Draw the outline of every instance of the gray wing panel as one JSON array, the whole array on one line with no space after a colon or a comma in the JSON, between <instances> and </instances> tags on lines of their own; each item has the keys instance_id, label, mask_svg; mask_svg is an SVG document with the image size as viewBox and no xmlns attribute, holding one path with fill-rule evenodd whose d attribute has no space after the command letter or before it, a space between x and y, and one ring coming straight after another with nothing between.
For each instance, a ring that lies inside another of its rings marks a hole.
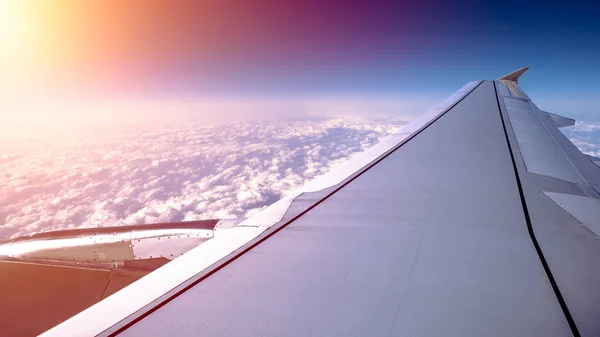
<instances>
[{"instance_id":1,"label":"gray wing panel","mask_svg":"<svg viewBox=\"0 0 600 337\"><path fill-rule=\"evenodd\" d=\"M596 191L600 177L600 170L590 159L579 151L560 131L554 122L530 100L524 100L514 104L514 98L503 97L502 91L498 90L500 105L508 125L507 129L524 194L532 230L550 274L567 311L571 322L582 336L600 336L600 242L597 235L600 226L595 218L600 214L597 209L600 205L599 195ZM536 117L537 122L531 123L526 127L521 123L522 119ZM525 108L516 111L515 105ZM497 82L499 88L504 84ZM518 114L527 114L526 118Z\"/></svg>"},{"instance_id":2,"label":"gray wing panel","mask_svg":"<svg viewBox=\"0 0 600 337\"><path fill-rule=\"evenodd\" d=\"M436 336L569 336L571 331L529 236L513 166L497 104L493 82L486 81L443 116L387 157L318 205L216 272L135 323L121 334L128 336L150 335L159 336Z\"/></svg>"}]
</instances>

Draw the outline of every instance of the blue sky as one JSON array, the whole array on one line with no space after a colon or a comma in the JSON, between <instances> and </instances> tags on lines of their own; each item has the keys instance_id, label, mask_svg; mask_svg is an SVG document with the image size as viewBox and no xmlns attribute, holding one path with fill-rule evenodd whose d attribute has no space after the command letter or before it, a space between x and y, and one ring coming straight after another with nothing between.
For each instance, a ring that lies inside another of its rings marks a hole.
<instances>
[{"instance_id":1,"label":"blue sky","mask_svg":"<svg viewBox=\"0 0 600 337\"><path fill-rule=\"evenodd\" d=\"M170 99L201 100L215 97L248 96L268 99L272 97L405 97L413 95L439 101L471 80L496 78L523 66L531 67L522 82L524 88L543 108L562 103L559 113L576 103L581 106L574 117L593 117L596 111L594 100L600 89L597 79L600 74L600 23L597 19L598 7L594 3L556 2L535 3L520 1L465 2L431 1L361 1L297 0L209 1L178 0L167 2L127 2L110 0L99 2L51 0L10 15L15 24L29 25L33 37L15 36L6 43L7 56L3 60L14 80L0 83L0 89L26 101L57 94L69 100L90 98L97 101L120 99ZM19 57L24 50L30 57Z\"/></svg>"},{"instance_id":2,"label":"blue sky","mask_svg":"<svg viewBox=\"0 0 600 337\"><path fill-rule=\"evenodd\" d=\"M258 50L249 47L248 58L234 50L221 60L212 60L214 67L208 72L195 68L167 68L164 76L172 80L167 86L150 84L151 90L176 95L234 94L256 96L384 96L388 97L414 95L438 100L448 95L470 80L495 78L526 65L532 67L522 80L522 86L536 101L540 107L579 118L595 120L600 114L599 102L595 98L600 92L600 37L600 24L597 19L598 8L591 4L566 2L537 4L525 2L423 3L417 6L400 2L350 2L342 9L333 2L318 2L323 5L297 7L287 22L275 22L266 27L280 32L266 39L267 43ZM311 29L294 29L309 26L315 12L324 13ZM270 15L261 12L257 17L269 19ZM259 29L254 34L265 33Z\"/></svg>"},{"instance_id":3,"label":"blue sky","mask_svg":"<svg viewBox=\"0 0 600 337\"><path fill-rule=\"evenodd\" d=\"M533 67L522 84L532 95L543 99L558 94L581 97L597 94L600 90L597 79L600 74L600 25L597 21L597 8L592 5L548 2L539 5L525 2L428 3L416 5L399 2L349 2L343 6L326 1L310 5L285 5L296 8L284 12L275 5L265 12L257 7L249 18L249 32L236 32L234 24L230 46L207 58L205 63L212 65L208 70L186 57L182 63L145 74L161 74L167 81L155 86L154 81L148 82L153 89L181 95L230 92L263 95L276 94L319 95L335 94L392 95L400 92L422 94L451 92L467 81L475 79L492 79L526 65ZM266 35L258 44L241 45L237 38ZM268 22L259 27L254 27L257 22ZM202 53L201 48L189 54ZM189 33L189 39L193 40L194 33ZM287 20L280 19L281 15L288 16Z\"/></svg>"}]
</instances>

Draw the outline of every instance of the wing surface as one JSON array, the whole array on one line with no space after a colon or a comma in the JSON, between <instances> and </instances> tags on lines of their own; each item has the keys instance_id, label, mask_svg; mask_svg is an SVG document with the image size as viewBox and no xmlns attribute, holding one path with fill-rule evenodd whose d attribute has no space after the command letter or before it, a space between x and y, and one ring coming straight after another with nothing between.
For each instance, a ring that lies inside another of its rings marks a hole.
<instances>
[{"instance_id":1,"label":"wing surface","mask_svg":"<svg viewBox=\"0 0 600 337\"><path fill-rule=\"evenodd\" d=\"M449 103L429 115L426 122L406 128L364 163L353 164L356 170L328 187L307 190L271 208L278 211L277 221L257 231L255 224L267 222L269 210L238 225L241 234L220 242L218 236L46 333L47 336L64 336L77 331L89 334L135 336L142 335L165 336L293 336L540 336L597 335L598 273L598 240L590 225L581 222L594 217L589 211L578 218L570 200L557 202L549 192L598 199L598 166L576 149L560 132L548 113L539 110L516 83L518 77L499 81L482 81L467 86Z\"/></svg>"},{"instance_id":2,"label":"wing surface","mask_svg":"<svg viewBox=\"0 0 600 337\"><path fill-rule=\"evenodd\" d=\"M574 332L583 336L600 336L600 250L598 238L600 232L600 170L593 157L586 156L557 128L575 124L572 120L540 110L517 84L515 90L505 90L513 85L504 81L497 81L500 107L508 125L508 132L522 189L525 207L532 236L569 322Z\"/></svg>"}]
</instances>

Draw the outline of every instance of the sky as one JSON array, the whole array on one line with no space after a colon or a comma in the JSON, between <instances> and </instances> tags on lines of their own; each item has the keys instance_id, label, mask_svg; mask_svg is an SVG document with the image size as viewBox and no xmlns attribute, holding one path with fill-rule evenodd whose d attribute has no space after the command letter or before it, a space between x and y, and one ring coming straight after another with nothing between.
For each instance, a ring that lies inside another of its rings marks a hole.
<instances>
[{"instance_id":1,"label":"sky","mask_svg":"<svg viewBox=\"0 0 600 337\"><path fill-rule=\"evenodd\" d=\"M254 213L313 178L370 147L421 113L437 104L471 80L496 78L524 66L532 67L519 82L540 108L577 119L580 124L564 132L586 153L600 155L600 85L596 79L600 76L600 25L594 5L582 3L474 2L337 1L289 0L152 1L0 0L0 239L46 230L225 217L243 218Z\"/></svg>"},{"instance_id":2,"label":"sky","mask_svg":"<svg viewBox=\"0 0 600 337\"><path fill-rule=\"evenodd\" d=\"M25 96L63 95L70 99L155 98L256 95L270 97L279 95L290 96L357 95L374 96L406 94L437 97L451 93L470 80L495 78L526 65L533 67L524 85L533 95L545 99L558 93L588 97L600 89L595 79L599 76L600 28L594 3L544 2L543 5L519 1L466 2L430 1L288 1L266 0L240 1L155 1L0 0L2 65L6 73L4 86Z\"/></svg>"}]
</instances>

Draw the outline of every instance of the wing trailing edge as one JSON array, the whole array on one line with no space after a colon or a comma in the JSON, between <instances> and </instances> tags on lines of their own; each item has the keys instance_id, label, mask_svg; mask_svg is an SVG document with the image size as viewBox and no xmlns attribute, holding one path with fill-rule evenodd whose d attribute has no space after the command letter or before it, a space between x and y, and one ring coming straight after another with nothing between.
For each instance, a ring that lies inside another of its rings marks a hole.
<instances>
[{"instance_id":1,"label":"wing trailing edge","mask_svg":"<svg viewBox=\"0 0 600 337\"><path fill-rule=\"evenodd\" d=\"M545 111L544 111L557 126L559 128L576 125L575 124L575 119L570 118L566 117L556 114Z\"/></svg>"}]
</instances>

